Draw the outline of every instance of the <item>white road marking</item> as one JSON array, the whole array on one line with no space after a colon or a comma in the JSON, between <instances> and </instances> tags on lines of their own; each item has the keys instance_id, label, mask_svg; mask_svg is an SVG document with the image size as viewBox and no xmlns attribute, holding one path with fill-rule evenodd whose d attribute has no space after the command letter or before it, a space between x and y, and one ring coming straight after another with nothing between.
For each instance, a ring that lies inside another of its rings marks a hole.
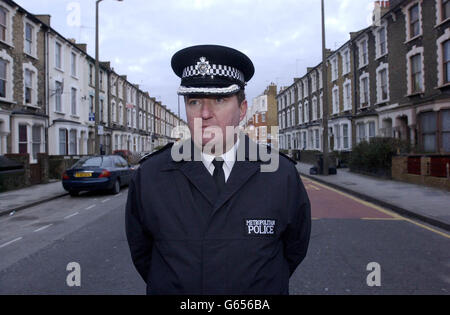
<instances>
[{"instance_id":1,"label":"white road marking","mask_svg":"<svg viewBox=\"0 0 450 315\"><path fill-rule=\"evenodd\" d=\"M22 237L18 237L20 238L17 238L1 245L0 244L0 248L1 248L5 247L13 243L22 239Z\"/></svg>"},{"instance_id":2,"label":"white road marking","mask_svg":"<svg viewBox=\"0 0 450 315\"><path fill-rule=\"evenodd\" d=\"M116 195L115 194L114 198L118 197L122 195L122 193L120 193Z\"/></svg>"},{"instance_id":3,"label":"white road marking","mask_svg":"<svg viewBox=\"0 0 450 315\"><path fill-rule=\"evenodd\" d=\"M103 200L100 202L104 203L112 199L109 198L107 199Z\"/></svg>"},{"instance_id":4,"label":"white road marking","mask_svg":"<svg viewBox=\"0 0 450 315\"><path fill-rule=\"evenodd\" d=\"M65 217L63 218L66 219L70 218L79 214L79 212L76 212L72 214Z\"/></svg>"},{"instance_id":5,"label":"white road marking","mask_svg":"<svg viewBox=\"0 0 450 315\"><path fill-rule=\"evenodd\" d=\"M48 228L49 227L53 225L54 224L49 224L49 225L42 227L34 231L34 232L38 232Z\"/></svg>"},{"instance_id":6,"label":"white road marking","mask_svg":"<svg viewBox=\"0 0 450 315\"><path fill-rule=\"evenodd\" d=\"M86 208L85 209L85 210L89 210L96 206L97 205L92 205Z\"/></svg>"}]
</instances>

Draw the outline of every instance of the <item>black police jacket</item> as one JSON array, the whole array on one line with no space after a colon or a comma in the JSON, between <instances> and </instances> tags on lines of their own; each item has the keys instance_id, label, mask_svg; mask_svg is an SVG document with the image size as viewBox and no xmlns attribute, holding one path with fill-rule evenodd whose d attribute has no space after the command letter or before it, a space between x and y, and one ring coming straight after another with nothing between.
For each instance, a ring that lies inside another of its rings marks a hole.
<instances>
[{"instance_id":1,"label":"black police jacket","mask_svg":"<svg viewBox=\"0 0 450 315\"><path fill-rule=\"evenodd\" d=\"M262 161L258 159L252 160L247 152L250 140L245 136L239 146L246 144L245 161L236 160L224 190L218 197L214 180L201 161L185 161L175 162L172 158L170 145L148 157L137 170L129 186L126 214L126 232L133 262L137 270L147 284L147 294L221 294L240 294L249 295L272 294L289 294L289 279L306 254L310 236L311 223L310 202L293 161L283 155L279 155L279 168L274 172L260 172Z\"/></svg>"}]
</instances>

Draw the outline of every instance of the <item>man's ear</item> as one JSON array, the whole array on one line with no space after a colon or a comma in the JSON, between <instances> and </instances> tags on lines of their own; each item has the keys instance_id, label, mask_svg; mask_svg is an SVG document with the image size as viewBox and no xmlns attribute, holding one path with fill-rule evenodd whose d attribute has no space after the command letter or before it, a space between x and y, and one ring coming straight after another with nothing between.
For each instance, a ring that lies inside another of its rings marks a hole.
<instances>
[{"instance_id":1,"label":"man's ear","mask_svg":"<svg viewBox=\"0 0 450 315\"><path fill-rule=\"evenodd\" d=\"M240 105L240 121L241 121L245 118L248 107L248 103L247 100L244 100Z\"/></svg>"}]
</instances>

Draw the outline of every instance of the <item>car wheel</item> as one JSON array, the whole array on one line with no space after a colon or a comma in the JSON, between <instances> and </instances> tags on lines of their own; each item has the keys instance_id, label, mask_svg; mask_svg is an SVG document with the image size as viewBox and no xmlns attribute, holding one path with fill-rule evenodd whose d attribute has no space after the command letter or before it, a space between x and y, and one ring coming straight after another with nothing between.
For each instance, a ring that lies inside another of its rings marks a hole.
<instances>
[{"instance_id":1,"label":"car wheel","mask_svg":"<svg viewBox=\"0 0 450 315\"><path fill-rule=\"evenodd\" d=\"M69 191L70 196L73 197L77 197L79 193L78 191Z\"/></svg>"},{"instance_id":2,"label":"car wheel","mask_svg":"<svg viewBox=\"0 0 450 315\"><path fill-rule=\"evenodd\" d=\"M112 190L112 193L116 195L117 194L120 192L120 180L118 179L114 182Z\"/></svg>"}]
</instances>

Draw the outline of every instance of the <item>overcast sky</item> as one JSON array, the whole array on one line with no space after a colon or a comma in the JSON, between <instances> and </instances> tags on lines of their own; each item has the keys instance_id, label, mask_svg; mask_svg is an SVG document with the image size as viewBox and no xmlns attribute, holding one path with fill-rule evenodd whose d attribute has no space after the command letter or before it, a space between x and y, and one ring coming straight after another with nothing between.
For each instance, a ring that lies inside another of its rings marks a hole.
<instances>
[{"instance_id":1,"label":"overcast sky","mask_svg":"<svg viewBox=\"0 0 450 315\"><path fill-rule=\"evenodd\" d=\"M291 85L294 77L305 75L307 67L318 65L321 61L321 45L320 0L124 0L120 2L113 0L104 0L100 5L100 61L110 61L116 72L122 75L127 75L130 82L137 84L170 108L174 113L178 113L177 97L176 92L181 80L171 71L170 60L174 53L181 49L192 45L205 44L216 44L229 46L242 51L252 59L256 69L255 76L247 86L247 97L250 105L252 99L264 92L265 87L273 82L280 86ZM33 14L51 14L51 27L67 38L75 38L79 43L88 43L88 53L95 57L95 0L16 0L17 3ZM349 39L349 33L369 26L374 0L326 0L327 47L331 49L338 48ZM181 117L185 119L184 103L181 98Z\"/></svg>"}]
</instances>

